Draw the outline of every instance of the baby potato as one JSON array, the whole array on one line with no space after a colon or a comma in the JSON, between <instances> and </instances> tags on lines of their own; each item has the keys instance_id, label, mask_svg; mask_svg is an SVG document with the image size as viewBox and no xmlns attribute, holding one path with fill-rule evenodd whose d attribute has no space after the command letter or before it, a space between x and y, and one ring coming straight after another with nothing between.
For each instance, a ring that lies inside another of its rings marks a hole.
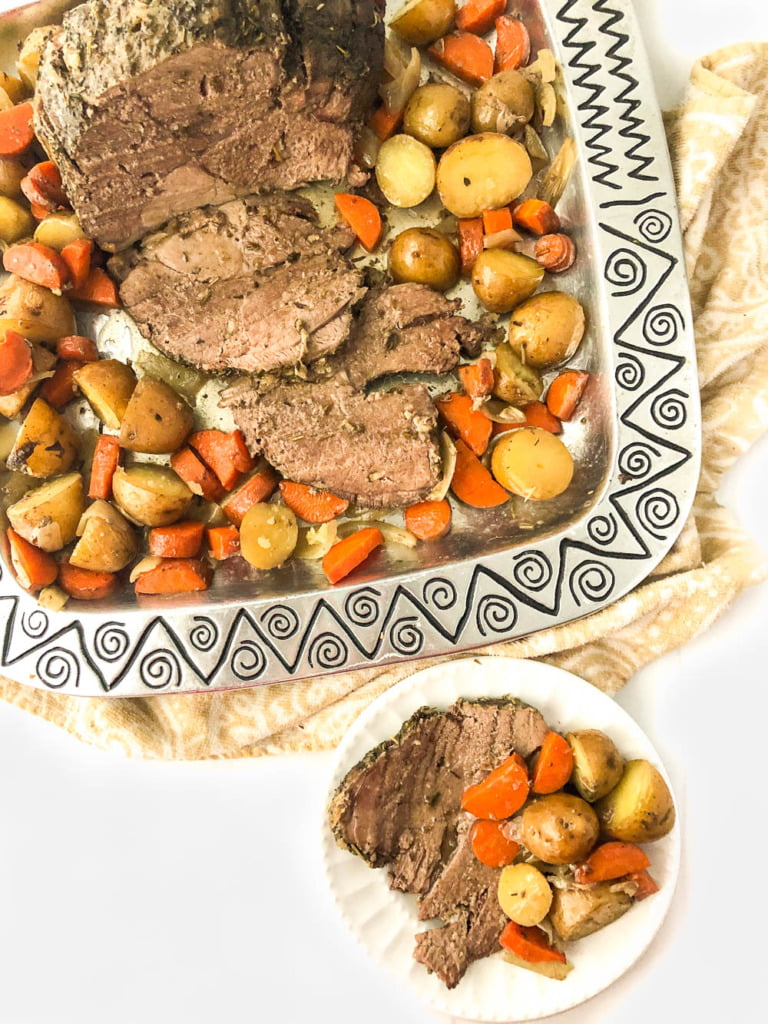
<instances>
[{"instance_id":1,"label":"baby potato","mask_svg":"<svg viewBox=\"0 0 768 1024\"><path fill-rule=\"evenodd\" d=\"M193 427L194 420L192 410L182 398L165 382L148 376L142 378L135 386L123 414L119 437L121 446L131 451L152 454L172 453L182 446Z\"/></svg>"},{"instance_id":2,"label":"baby potato","mask_svg":"<svg viewBox=\"0 0 768 1024\"><path fill-rule=\"evenodd\" d=\"M425 201L431 194L435 186L436 162L431 149L410 135L398 134L387 140L381 146L375 170L377 183L388 202L399 208L408 208L416 206Z\"/></svg>"},{"instance_id":3,"label":"baby potato","mask_svg":"<svg viewBox=\"0 0 768 1024\"><path fill-rule=\"evenodd\" d=\"M84 510L84 496L82 476L78 473L71 473L52 480L29 492L7 509L7 516L11 526L20 536L46 552L58 551L75 539L78 525Z\"/></svg>"},{"instance_id":4,"label":"baby potato","mask_svg":"<svg viewBox=\"0 0 768 1024\"><path fill-rule=\"evenodd\" d=\"M34 284L14 275L10 275L0 286L0 332L13 330L32 342L50 342L76 333L74 314L68 301L63 295L55 295L50 289Z\"/></svg>"},{"instance_id":5,"label":"baby potato","mask_svg":"<svg viewBox=\"0 0 768 1024\"><path fill-rule=\"evenodd\" d=\"M242 556L255 568L266 570L281 566L295 549L298 541L298 525L294 513L285 506L260 502L251 507L246 513L240 526L240 546Z\"/></svg>"},{"instance_id":6,"label":"baby potato","mask_svg":"<svg viewBox=\"0 0 768 1024\"><path fill-rule=\"evenodd\" d=\"M519 353L527 364L540 369L545 369L563 362L572 356L581 342L585 329L585 316L583 307L575 298L561 291L549 291L531 297L514 310L509 324L509 342L512 348Z\"/></svg>"},{"instance_id":7,"label":"baby potato","mask_svg":"<svg viewBox=\"0 0 768 1024\"><path fill-rule=\"evenodd\" d=\"M443 204L451 213L460 218L479 218L485 210L497 209L507 205L524 191L532 176L531 162L526 150L522 145L505 135L494 133L483 133L466 137L453 145L441 157L437 170L437 188Z\"/></svg>"},{"instance_id":8,"label":"baby potato","mask_svg":"<svg viewBox=\"0 0 768 1024\"><path fill-rule=\"evenodd\" d=\"M614 882L601 882L583 886L567 886L563 888L559 887L554 891L550 919L559 938L565 942L576 941L592 934L618 919L632 907L634 902L629 894L616 886Z\"/></svg>"},{"instance_id":9,"label":"baby potato","mask_svg":"<svg viewBox=\"0 0 768 1024\"><path fill-rule=\"evenodd\" d=\"M535 857L548 864L557 865L575 863L586 858L597 841L599 833L599 823L597 815L591 806L579 797L561 792L539 798L526 806L521 816L522 842Z\"/></svg>"},{"instance_id":10,"label":"baby potato","mask_svg":"<svg viewBox=\"0 0 768 1024\"><path fill-rule=\"evenodd\" d=\"M526 365L507 343L502 343L495 348L496 362L494 370L494 379L493 396L516 406L540 399L544 386L542 378L536 370Z\"/></svg>"},{"instance_id":11,"label":"baby potato","mask_svg":"<svg viewBox=\"0 0 768 1024\"><path fill-rule=\"evenodd\" d=\"M62 416L42 399L38 398L33 402L17 436L14 446L7 459L7 469L25 473L31 476L44 478L67 472L78 457L79 439L74 429Z\"/></svg>"},{"instance_id":12,"label":"baby potato","mask_svg":"<svg viewBox=\"0 0 768 1024\"><path fill-rule=\"evenodd\" d=\"M4 194L0 196L0 240L10 245L32 234L36 223L30 212L14 199Z\"/></svg>"},{"instance_id":13,"label":"baby potato","mask_svg":"<svg viewBox=\"0 0 768 1024\"><path fill-rule=\"evenodd\" d=\"M668 834L674 825L676 816L672 795L666 782L658 770L644 758L627 761L619 783L609 793L596 803L595 808L600 822L602 834L607 838L632 843L648 843L659 839Z\"/></svg>"},{"instance_id":14,"label":"baby potato","mask_svg":"<svg viewBox=\"0 0 768 1024\"><path fill-rule=\"evenodd\" d=\"M414 282L427 285L439 291L446 291L456 284L460 276L461 260L457 249L447 237L436 230L427 228L409 228L398 235L391 246L389 254L389 271L395 282Z\"/></svg>"},{"instance_id":15,"label":"baby potato","mask_svg":"<svg viewBox=\"0 0 768 1024\"><path fill-rule=\"evenodd\" d=\"M543 873L531 864L519 863L504 867L499 878L498 887L498 899L503 912L513 921L519 925L526 927L538 925L546 916L551 906L553 894L549 884Z\"/></svg>"},{"instance_id":16,"label":"baby potato","mask_svg":"<svg viewBox=\"0 0 768 1024\"><path fill-rule=\"evenodd\" d=\"M466 135L471 119L470 101L457 87L448 84L430 83L416 89L405 109L403 125L404 131L431 148L443 149L448 147Z\"/></svg>"},{"instance_id":17,"label":"baby potato","mask_svg":"<svg viewBox=\"0 0 768 1024\"><path fill-rule=\"evenodd\" d=\"M26 174L26 170L19 161L11 158L0 158L0 195L11 199L15 199L22 195L20 185L21 181Z\"/></svg>"},{"instance_id":18,"label":"baby potato","mask_svg":"<svg viewBox=\"0 0 768 1024\"><path fill-rule=\"evenodd\" d=\"M151 527L169 525L180 519L186 511L193 498L192 492L176 473L168 467L144 463L136 463L125 469L118 467L113 478L113 496L119 508L133 522Z\"/></svg>"},{"instance_id":19,"label":"baby potato","mask_svg":"<svg viewBox=\"0 0 768 1024\"><path fill-rule=\"evenodd\" d=\"M533 116L535 109L535 94L530 82L516 70L507 70L496 74L473 94L471 104L471 114L472 130L476 133L490 132L513 133L520 130Z\"/></svg>"},{"instance_id":20,"label":"baby potato","mask_svg":"<svg viewBox=\"0 0 768 1024\"><path fill-rule=\"evenodd\" d=\"M589 802L594 802L604 796L616 786L622 777L624 762L613 740L598 729L587 729L568 733L566 739L570 745L573 753L574 763L571 780L580 795Z\"/></svg>"},{"instance_id":21,"label":"baby potato","mask_svg":"<svg viewBox=\"0 0 768 1024\"><path fill-rule=\"evenodd\" d=\"M117 572L124 568L136 555L139 550L138 538L134 529L124 517L109 503L103 500L97 500L83 513L77 528L77 535L80 539L68 559L73 566L98 572Z\"/></svg>"},{"instance_id":22,"label":"baby potato","mask_svg":"<svg viewBox=\"0 0 768 1024\"><path fill-rule=\"evenodd\" d=\"M572 456L561 440L555 435L540 427L522 427L503 435L494 447L491 458L491 470L496 480L509 491L529 500L547 500L557 496L567 489L573 477L574 467Z\"/></svg>"},{"instance_id":23,"label":"baby potato","mask_svg":"<svg viewBox=\"0 0 768 1024\"><path fill-rule=\"evenodd\" d=\"M67 245L86 236L75 212L58 211L49 214L39 222L34 232L34 240L60 252Z\"/></svg>"},{"instance_id":24,"label":"baby potato","mask_svg":"<svg viewBox=\"0 0 768 1024\"><path fill-rule=\"evenodd\" d=\"M395 18L390 21L390 27L404 40L415 46L421 46L429 44L448 33L453 25L456 12L455 0L409 0L401 8Z\"/></svg>"},{"instance_id":25,"label":"baby potato","mask_svg":"<svg viewBox=\"0 0 768 1024\"><path fill-rule=\"evenodd\" d=\"M57 31L57 26L53 25L35 27L26 37L21 45L16 62L16 66L19 77L26 88L33 92L35 88L42 51L49 37Z\"/></svg>"},{"instance_id":26,"label":"baby potato","mask_svg":"<svg viewBox=\"0 0 768 1024\"><path fill-rule=\"evenodd\" d=\"M471 282L476 295L485 308L492 312L507 313L533 294L543 278L544 270L536 261L522 254L499 248L490 248L479 254L472 269Z\"/></svg>"},{"instance_id":27,"label":"baby potato","mask_svg":"<svg viewBox=\"0 0 768 1024\"><path fill-rule=\"evenodd\" d=\"M130 367L118 360L108 359L85 363L74 375L74 380L96 414L109 429L116 430L120 428L131 397L137 385L136 376Z\"/></svg>"}]
</instances>

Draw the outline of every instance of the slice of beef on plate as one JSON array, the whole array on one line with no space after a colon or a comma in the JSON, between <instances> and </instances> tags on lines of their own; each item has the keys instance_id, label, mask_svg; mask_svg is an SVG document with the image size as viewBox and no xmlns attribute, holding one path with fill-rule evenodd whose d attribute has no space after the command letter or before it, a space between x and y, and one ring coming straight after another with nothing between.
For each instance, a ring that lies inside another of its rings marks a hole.
<instances>
[{"instance_id":1,"label":"slice of beef on plate","mask_svg":"<svg viewBox=\"0 0 768 1024\"><path fill-rule=\"evenodd\" d=\"M229 407L252 452L261 454L288 480L328 490L368 508L403 507L423 499L438 482L441 466L436 412L425 386L418 384L407 385L392 391L366 395L337 376L324 381L305 381L293 376L277 382L262 394L248 378L222 392L222 405Z\"/></svg>"},{"instance_id":2,"label":"slice of beef on plate","mask_svg":"<svg viewBox=\"0 0 768 1024\"><path fill-rule=\"evenodd\" d=\"M348 179L352 185L364 181L353 162L355 132L376 97L383 61L383 27L380 0L212 0L88 0L67 14L45 48L38 77L35 128L46 150L61 170L64 186L88 235L107 251L119 251L180 212L255 192L289 189L314 181Z\"/></svg>"}]
</instances>

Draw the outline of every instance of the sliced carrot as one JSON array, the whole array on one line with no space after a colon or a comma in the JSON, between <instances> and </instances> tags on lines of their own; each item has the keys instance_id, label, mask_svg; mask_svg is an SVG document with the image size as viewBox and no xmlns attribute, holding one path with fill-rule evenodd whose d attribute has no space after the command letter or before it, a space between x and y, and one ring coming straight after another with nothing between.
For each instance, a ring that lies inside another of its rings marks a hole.
<instances>
[{"instance_id":1,"label":"sliced carrot","mask_svg":"<svg viewBox=\"0 0 768 1024\"><path fill-rule=\"evenodd\" d=\"M551 383L546 396L547 407L551 413L563 421L567 421L571 419L582 397L590 376L586 371L569 370L558 375Z\"/></svg>"},{"instance_id":2,"label":"sliced carrot","mask_svg":"<svg viewBox=\"0 0 768 1024\"><path fill-rule=\"evenodd\" d=\"M421 540L430 541L439 539L448 533L451 523L451 509L449 503L444 500L428 500L412 505L406 509L404 515L405 525L409 532Z\"/></svg>"},{"instance_id":3,"label":"sliced carrot","mask_svg":"<svg viewBox=\"0 0 768 1024\"><path fill-rule=\"evenodd\" d=\"M489 471L463 441L458 439L456 443L457 460L451 484L453 492L459 500L473 507L484 508L496 507L509 501L509 494L494 479Z\"/></svg>"},{"instance_id":4,"label":"sliced carrot","mask_svg":"<svg viewBox=\"0 0 768 1024\"><path fill-rule=\"evenodd\" d=\"M217 560L224 560L240 553L240 546L239 531L235 525L227 525L229 526L214 527L207 529L206 536L211 556Z\"/></svg>"},{"instance_id":5,"label":"sliced carrot","mask_svg":"<svg viewBox=\"0 0 768 1024\"><path fill-rule=\"evenodd\" d=\"M21 388L34 373L32 346L21 335L14 331L8 329L0 339L0 395L4 396L13 394Z\"/></svg>"},{"instance_id":6,"label":"sliced carrot","mask_svg":"<svg viewBox=\"0 0 768 1024\"><path fill-rule=\"evenodd\" d=\"M565 786L571 776L574 760L571 746L564 737L554 731L550 731L545 738L537 759L531 786L533 792L539 794L549 794L554 793Z\"/></svg>"},{"instance_id":7,"label":"sliced carrot","mask_svg":"<svg viewBox=\"0 0 768 1024\"><path fill-rule=\"evenodd\" d=\"M400 125L403 115L403 110L396 113L389 111L383 103L374 113L368 121L368 126L374 133L381 142L385 141L394 135Z\"/></svg>"},{"instance_id":8,"label":"sliced carrot","mask_svg":"<svg viewBox=\"0 0 768 1024\"><path fill-rule=\"evenodd\" d=\"M112 435L101 434L98 439L95 448L92 461L88 495L90 498L108 500L112 493L112 481L116 470L120 462L121 450L118 438Z\"/></svg>"},{"instance_id":9,"label":"sliced carrot","mask_svg":"<svg viewBox=\"0 0 768 1024\"><path fill-rule=\"evenodd\" d=\"M532 198L523 201L516 206L512 212L514 225L538 236L559 232L561 225L559 216L550 204L540 199Z\"/></svg>"},{"instance_id":10,"label":"sliced carrot","mask_svg":"<svg viewBox=\"0 0 768 1024\"><path fill-rule=\"evenodd\" d=\"M63 189L61 175L55 164L51 161L43 161L33 166L19 185L23 193L30 202L45 208L50 212L70 205Z\"/></svg>"},{"instance_id":11,"label":"sliced carrot","mask_svg":"<svg viewBox=\"0 0 768 1024\"><path fill-rule=\"evenodd\" d=\"M58 358L66 360L77 360L83 362L97 361L99 357L95 342L89 338L81 336L66 336L58 340L56 349Z\"/></svg>"},{"instance_id":12,"label":"sliced carrot","mask_svg":"<svg viewBox=\"0 0 768 1024\"><path fill-rule=\"evenodd\" d=\"M637 884L638 888L634 896L635 901L639 902L659 891L659 887L647 870L636 871L631 873L626 877Z\"/></svg>"},{"instance_id":13,"label":"sliced carrot","mask_svg":"<svg viewBox=\"0 0 768 1024\"><path fill-rule=\"evenodd\" d=\"M362 563L377 548L383 544L384 540L381 530L375 527L370 527L359 530L340 541L331 547L322 560L322 567L329 581L334 584L344 578Z\"/></svg>"},{"instance_id":14,"label":"sliced carrot","mask_svg":"<svg viewBox=\"0 0 768 1024\"><path fill-rule=\"evenodd\" d=\"M68 561L64 561L59 566L58 582L62 589L71 597L78 600L98 600L106 597L113 593L117 586L117 575L113 573L100 572L84 569L71 565Z\"/></svg>"},{"instance_id":15,"label":"sliced carrot","mask_svg":"<svg viewBox=\"0 0 768 1024\"><path fill-rule=\"evenodd\" d=\"M198 555L201 547L205 528L204 523L194 520L184 520L168 526L150 528L148 539L148 547L150 555L165 558L193 558Z\"/></svg>"},{"instance_id":16,"label":"sliced carrot","mask_svg":"<svg viewBox=\"0 0 768 1024\"><path fill-rule=\"evenodd\" d=\"M509 818L521 808L528 797L530 786L526 763L519 754L513 753L480 782L467 788L462 795L461 808L479 818L498 820Z\"/></svg>"},{"instance_id":17,"label":"sliced carrot","mask_svg":"<svg viewBox=\"0 0 768 1024\"><path fill-rule=\"evenodd\" d=\"M49 404L59 411L75 398L78 392L74 377L75 372L85 364L76 360L67 360L59 363L54 372L53 376L45 380L40 391L40 396L46 400Z\"/></svg>"},{"instance_id":18,"label":"sliced carrot","mask_svg":"<svg viewBox=\"0 0 768 1024\"><path fill-rule=\"evenodd\" d=\"M306 485L290 481L281 481L280 486L281 494L286 505L300 518L307 522L318 524L329 522L344 513L349 506L350 502L327 491L316 490Z\"/></svg>"},{"instance_id":19,"label":"sliced carrot","mask_svg":"<svg viewBox=\"0 0 768 1024\"><path fill-rule=\"evenodd\" d=\"M247 448L243 434L239 429L228 433L218 430L213 429L196 432L189 436L188 443L214 472L226 490L231 490L237 483L242 473L250 471L254 466L254 461Z\"/></svg>"},{"instance_id":20,"label":"sliced carrot","mask_svg":"<svg viewBox=\"0 0 768 1024\"><path fill-rule=\"evenodd\" d=\"M470 844L474 855L480 862L489 867L500 868L511 864L521 849L520 844L510 838L504 833L504 823L483 819L478 819L473 824L470 830Z\"/></svg>"},{"instance_id":21,"label":"sliced carrot","mask_svg":"<svg viewBox=\"0 0 768 1024\"><path fill-rule=\"evenodd\" d=\"M31 145L34 139L34 130L32 125L33 115L33 106L31 102L26 102L0 112L0 157L11 157L20 155Z\"/></svg>"},{"instance_id":22,"label":"sliced carrot","mask_svg":"<svg viewBox=\"0 0 768 1024\"><path fill-rule=\"evenodd\" d=\"M96 307L113 308L122 308L116 284L101 267L92 267L83 286L69 293L70 298Z\"/></svg>"},{"instance_id":23,"label":"sliced carrot","mask_svg":"<svg viewBox=\"0 0 768 1024\"><path fill-rule=\"evenodd\" d=\"M513 228L512 212L509 207L504 207L499 209L484 211L482 216L483 222L483 230L485 235L491 235L510 230Z\"/></svg>"},{"instance_id":24,"label":"sliced carrot","mask_svg":"<svg viewBox=\"0 0 768 1024\"><path fill-rule=\"evenodd\" d=\"M482 218L473 218L469 219L459 219L457 228L461 260L462 275L469 276L477 258L483 250L484 244L483 222Z\"/></svg>"},{"instance_id":25,"label":"sliced carrot","mask_svg":"<svg viewBox=\"0 0 768 1024\"><path fill-rule=\"evenodd\" d=\"M576 246L572 239L564 233L544 234L536 239L533 256L539 264L551 273L559 273L568 270L576 260Z\"/></svg>"},{"instance_id":26,"label":"sliced carrot","mask_svg":"<svg viewBox=\"0 0 768 1024\"><path fill-rule=\"evenodd\" d=\"M206 465L190 447L185 447L172 454L169 464L193 492L209 501L217 502L224 496L224 489L214 472Z\"/></svg>"},{"instance_id":27,"label":"sliced carrot","mask_svg":"<svg viewBox=\"0 0 768 1024\"><path fill-rule=\"evenodd\" d=\"M429 47L428 52L431 58L462 80L473 85L480 85L492 78L494 60L493 53L487 42L474 33L458 31L445 36Z\"/></svg>"},{"instance_id":28,"label":"sliced carrot","mask_svg":"<svg viewBox=\"0 0 768 1024\"><path fill-rule=\"evenodd\" d=\"M511 921L505 926L499 940L502 947L509 950L517 956L530 963L539 963L549 961L566 962L565 954L551 946L544 931L537 926L529 927L521 926Z\"/></svg>"},{"instance_id":29,"label":"sliced carrot","mask_svg":"<svg viewBox=\"0 0 768 1024\"><path fill-rule=\"evenodd\" d=\"M93 241L83 238L74 241L65 246L61 251L61 257L68 267L74 291L84 288L88 279L91 268L91 259L94 248Z\"/></svg>"},{"instance_id":30,"label":"sliced carrot","mask_svg":"<svg viewBox=\"0 0 768 1024\"><path fill-rule=\"evenodd\" d=\"M473 408L473 399L468 395L454 392L440 397L435 400L439 414L445 422L452 436L462 439L475 455L481 455L486 451L492 432L492 421L481 411Z\"/></svg>"},{"instance_id":31,"label":"sliced carrot","mask_svg":"<svg viewBox=\"0 0 768 1024\"><path fill-rule=\"evenodd\" d=\"M465 393L473 399L486 397L491 394L494 384L493 366L488 358L482 357L474 363L463 365L458 368L458 374Z\"/></svg>"},{"instance_id":32,"label":"sliced carrot","mask_svg":"<svg viewBox=\"0 0 768 1024\"><path fill-rule=\"evenodd\" d=\"M504 11L507 5L507 0L469 0L458 11L456 17L456 24L459 29L479 35L484 35L492 29L495 21Z\"/></svg>"},{"instance_id":33,"label":"sliced carrot","mask_svg":"<svg viewBox=\"0 0 768 1024\"><path fill-rule=\"evenodd\" d=\"M3 265L6 270L32 283L59 292L71 286L71 278L67 265L56 250L37 242L27 242L10 246L3 255Z\"/></svg>"},{"instance_id":34,"label":"sliced carrot","mask_svg":"<svg viewBox=\"0 0 768 1024\"><path fill-rule=\"evenodd\" d=\"M50 211L44 206L31 202L30 205L30 212L35 219L39 221L45 219L48 215Z\"/></svg>"},{"instance_id":35,"label":"sliced carrot","mask_svg":"<svg viewBox=\"0 0 768 1024\"><path fill-rule=\"evenodd\" d=\"M212 576L211 567L205 562L196 558L169 558L163 560L157 567L141 574L135 581L135 590L136 594L155 595L189 593L208 589Z\"/></svg>"},{"instance_id":36,"label":"sliced carrot","mask_svg":"<svg viewBox=\"0 0 768 1024\"><path fill-rule=\"evenodd\" d=\"M528 63L531 48L528 30L520 20L503 15L495 21L496 35L496 45L494 67L495 73L507 70L515 70Z\"/></svg>"},{"instance_id":37,"label":"sliced carrot","mask_svg":"<svg viewBox=\"0 0 768 1024\"><path fill-rule=\"evenodd\" d=\"M23 538L12 529L8 527L7 538L9 545L11 562L20 585L27 590L46 586L54 582L58 575L58 564L52 556L36 547Z\"/></svg>"},{"instance_id":38,"label":"sliced carrot","mask_svg":"<svg viewBox=\"0 0 768 1024\"><path fill-rule=\"evenodd\" d=\"M650 860L641 848L631 843L614 841L604 843L596 847L585 861L577 865L574 870L574 880L580 884L608 881L620 878L631 873L643 871L650 866Z\"/></svg>"},{"instance_id":39,"label":"sliced carrot","mask_svg":"<svg viewBox=\"0 0 768 1024\"><path fill-rule=\"evenodd\" d=\"M246 513L253 505L265 500L272 494L278 484L278 478L276 472L268 466L257 472L228 497L221 507L228 519L239 527Z\"/></svg>"},{"instance_id":40,"label":"sliced carrot","mask_svg":"<svg viewBox=\"0 0 768 1024\"><path fill-rule=\"evenodd\" d=\"M382 229L382 220L378 209L372 202L364 197L347 193L336 193L334 197L336 207L340 215L354 232L360 242L369 252L375 249L381 237Z\"/></svg>"}]
</instances>

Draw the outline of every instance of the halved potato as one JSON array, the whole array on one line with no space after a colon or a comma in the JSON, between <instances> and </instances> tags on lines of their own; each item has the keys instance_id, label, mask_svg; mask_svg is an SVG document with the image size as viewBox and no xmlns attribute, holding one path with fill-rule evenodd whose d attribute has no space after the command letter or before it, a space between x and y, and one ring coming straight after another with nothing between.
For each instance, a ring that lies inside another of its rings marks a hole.
<instances>
[{"instance_id":1,"label":"halved potato","mask_svg":"<svg viewBox=\"0 0 768 1024\"><path fill-rule=\"evenodd\" d=\"M75 539L78 524L84 510L84 497L82 477L80 473L71 473L50 481L31 491L7 509L8 519L13 529L26 540L45 551L56 552Z\"/></svg>"},{"instance_id":2,"label":"halved potato","mask_svg":"<svg viewBox=\"0 0 768 1024\"><path fill-rule=\"evenodd\" d=\"M438 163L436 180L438 192L445 207L458 218L474 218L482 216L483 211L503 208L524 191L532 177L532 166L526 150L521 144L500 133L481 133L464 138L446 150Z\"/></svg>"},{"instance_id":3,"label":"halved potato","mask_svg":"<svg viewBox=\"0 0 768 1024\"><path fill-rule=\"evenodd\" d=\"M401 208L415 207L425 201L431 194L435 185L436 163L432 150L412 136L405 134L398 134L387 140L381 145L375 171L377 182L382 193L391 205Z\"/></svg>"},{"instance_id":4,"label":"halved potato","mask_svg":"<svg viewBox=\"0 0 768 1024\"><path fill-rule=\"evenodd\" d=\"M572 296L560 291L541 292L526 300L512 312L509 328L509 343L527 364L538 369L545 369L556 365L570 358L581 343L585 329L585 316L583 306Z\"/></svg>"},{"instance_id":5,"label":"halved potato","mask_svg":"<svg viewBox=\"0 0 768 1024\"><path fill-rule=\"evenodd\" d=\"M180 519L193 499L193 493L175 472L167 467L143 463L137 463L125 469L120 467L116 470L113 480L113 496L118 506L129 519L138 524L152 527L168 525Z\"/></svg>"},{"instance_id":6,"label":"halved potato","mask_svg":"<svg viewBox=\"0 0 768 1024\"><path fill-rule=\"evenodd\" d=\"M19 202L3 194L0 198L0 240L10 245L29 235L34 231L35 221L30 212Z\"/></svg>"},{"instance_id":7,"label":"halved potato","mask_svg":"<svg viewBox=\"0 0 768 1024\"><path fill-rule=\"evenodd\" d=\"M538 372L524 363L513 349L506 343L501 343L495 350L496 361L494 371L494 380L493 395L517 407L539 399L544 389L543 380Z\"/></svg>"},{"instance_id":8,"label":"halved potato","mask_svg":"<svg viewBox=\"0 0 768 1024\"><path fill-rule=\"evenodd\" d=\"M593 802L606 795L616 786L622 777L624 761L613 740L600 730L594 728L567 733L566 738L573 752L574 763L571 781L580 795L589 802Z\"/></svg>"},{"instance_id":9,"label":"halved potato","mask_svg":"<svg viewBox=\"0 0 768 1024\"><path fill-rule=\"evenodd\" d=\"M108 428L115 430L120 428L129 402L137 383L136 376L130 367L118 360L108 359L86 363L74 373L74 380L97 415Z\"/></svg>"},{"instance_id":10,"label":"halved potato","mask_svg":"<svg viewBox=\"0 0 768 1024\"><path fill-rule=\"evenodd\" d=\"M250 564L259 569L271 569L283 564L295 549L298 541L298 525L294 513L284 506L261 502L252 506L245 515L240 527L241 554Z\"/></svg>"},{"instance_id":11,"label":"halved potato","mask_svg":"<svg viewBox=\"0 0 768 1024\"><path fill-rule=\"evenodd\" d=\"M10 275L0 286L0 331L14 330L30 341L41 342L50 342L76 333L75 320L71 306L64 296L56 295L49 289L24 280L14 275Z\"/></svg>"},{"instance_id":12,"label":"halved potato","mask_svg":"<svg viewBox=\"0 0 768 1024\"><path fill-rule=\"evenodd\" d=\"M43 399L38 398L33 403L22 425L13 448L7 459L7 465L9 469L37 477L44 478L67 472L78 458L78 436L70 424Z\"/></svg>"},{"instance_id":13,"label":"halved potato","mask_svg":"<svg viewBox=\"0 0 768 1024\"><path fill-rule=\"evenodd\" d=\"M570 484L574 471L573 459L568 449L557 436L540 427L521 427L503 435L494 448L491 459L492 474L502 486L513 493L530 500L548 500L564 492Z\"/></svg>"},{"instance_id":14,"label":"halved potato","mask_svg":"<svg viewBox=\"0 0 768 1024\"><path fill-rule=\"evenodd\" d=\"M621 917L633 904L632 895L614 882L600 882L585 886L558 888L554 890L550 919L557 935L563 942L576 941L592 934Z\"/></svg>"},{"instance_id":15,"label":"halved potato","mask_svg":"<svg viewBox=\"0 0 768 1024\"><path fill-rule=\"evenodd\" d=\"M136 531L120 512L105 500L97 500L83 513L77 528L77 535L80 539L68 559L73 566L98 572L117 572L124 568L138 553L139 543Z\"/></svg>"},{"instance_id":16,"label":"halved potato","mask_svg":"<svg viewBox=\"0 0 768 1024\"><path fill-rule=\"evenodd\" d=\"M391 28L403 39L415 46L428 45L447 33L453 25L456 12L455 0L408 0L389 23Z\"/></svg>"},{"instance_id":17,"label":"halved potato","mask_svg":"<svg viewBox=\"0 0 768 1024\"><path fill-rule=\"evenodd\" d=\"M646 759L635 759L627 762L618 785L594 805L600 822L601 832L606 838L633 843L648 843L659 839L668 834L674 825L676 816L672 795L661 773Z\"/></svg>"},{"instance_id":18,"label":"halved potato","mask_svg":"<svg viewBox=\"0 0 768 1024\"><path fill-rule=\"evenodd\" d=\"M136 384L123 414L119 438L121 446L131 451L152 454L172 453L182 446L193 427L194 422L192 410L182 398L165 382L151 377L144 377Z\"/></svg>"},{"instance_id":19,"label":"halved potato","mask_svg":"<svg viewBox=\"0 0 768 1024\"><path fill-rule=\"evenodd\" d=\"M61 251L67 245L77 240L86 237L76 213L65 211L57 211L47 215L44 219L39 222L34 232L34 240L56 250Z\"/></svg>"}]
</instances>

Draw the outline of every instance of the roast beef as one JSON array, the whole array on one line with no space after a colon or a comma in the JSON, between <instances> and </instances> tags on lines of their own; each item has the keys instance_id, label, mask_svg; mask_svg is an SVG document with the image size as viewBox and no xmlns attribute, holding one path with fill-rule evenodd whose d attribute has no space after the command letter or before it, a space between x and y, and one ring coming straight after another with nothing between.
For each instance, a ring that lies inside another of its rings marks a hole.
<instances>
[{"instance_id":1,"label":"roast beef","mask_svg":"<svg viewBox=\"0 0 768 1024\"><path fill-rule=\"evenodd\" d=\"M414 714L395 737L376 748L348 772L333 797L329 811L330 824L339 845L362 857L371 867L389 866L392 888L419 895L419 919L439 918L443 924L418 935L414 956L443 980L448 987L455 987L471 962L495 951L506 920L496 897L499 871L480 864L472 855L468 840L469 819L459 806L464 789L477 782L515 750L526 758L540 747L549 728L538 711L513 699L460 700L444 713L424 707Z\"/></svg>"},{"instance_id":2,"label":"roast beef","mask_svg":"<svg viewBox=\"0 0 768 1024\"><path fill-rule=\"evenodd\" d=\"M318 179L362 181L353 164L354 134L375 97L384 57L381 0L186 0L89 0L67 14L45 48L38 77L35 125L38 136L61 171L64 185L88 236L109 251L119 251L180 212L255 192L293 188Z\"/></svg>"},{"instance_id":3,"label":"roast beef","mask_svg":"<svg viewBox=\"0 0 768 1024\"><path fill-rule=\"evenodd\" d=\"M287 479L328 490L370 508L405 506L423 499L437 483L441 468L436 413L426 388L421 385L409 385L390 392L366 395L336 376L320 383L292 377L277 382L263 394L247 379L224 391L221 404L230 407L252 453L259 453Z\"/></svg>"}]
</instances>

